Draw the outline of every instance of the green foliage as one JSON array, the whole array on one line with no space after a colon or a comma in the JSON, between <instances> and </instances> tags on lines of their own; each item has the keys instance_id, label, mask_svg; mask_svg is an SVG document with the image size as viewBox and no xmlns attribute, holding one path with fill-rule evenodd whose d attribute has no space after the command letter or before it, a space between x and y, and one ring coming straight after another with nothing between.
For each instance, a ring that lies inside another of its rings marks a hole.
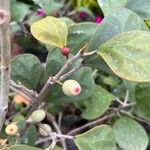
<instances>
[{"instance_id":1,"label":"green foliage","mask_svg":"<svg viewBox=\"0 0 150 150\"><path fill-rule=\"evenodd\" d=\"M150 5L150 1L148 0L128 0L126 6L128 8L136 13L145 20L149 20L150 18L150 11L149 7Z\"/></svg>"},{"instance_id":2,"label":"green foliage","mask_svg":"<svg viewBox=\"0 0 150 150\"><path fill-rule=\"evenodd\" d=\"M98 3L104 14L105 15L109 13L114 9L121 7L125 7L135 12L136 13L145 20L146 20L150 19L150 9L149 11L150 1L148 0L98 0Z\"/></svg>"},{"instance_id":3,"label":"green foliage","mask_svg":"<svg viewBox=\"0 0 150 150\"><path fill-rule=\"evenodd\" d=\"M27 14L28 15L31 11L30 10L30 6L24 3L16 1L17 0L13 0L9 1L11 2L11 13L12 17L11 15L13 21L17 21L18 22L23 21L23 20Z\"/></svg>"},{"instance_id":4,"label":"green foliage","mask_svg":"<svg viewBox=\"0 0 150 150\"><path fill-rule=\"evenodd\" d=\"M146 83L144 84L138 84L136 87L135 93L136 97L137 108L145 119L150 120L150 83Z\"/></svg>"},{"instance_id":5,"label":"green foliage","mask_svg":"<svg viewBox=\"0 0 150 150\"><path fill-rule=\"evenodd\" d=\"M110 93L100 86L98 85L96 85L94 91L88 99L83 101L82 103L81 101L82 107L86 107L85 108L82 113L83 114L81 114L83 118L90 120L91 119L95 119L101 116L109 107L113 99L114 101L115 97Z\"/></svg>"},{"instance_id":6,"label":"green foliage","mask_svg":"<svg viewBox=\"0 0 150 150\"><path fill-rule=\"evenodd\" d=\"M30 125L26 130L23 137L22 138L22 142L20 143L30 145L35 145L36 140L38 139L38 135L37 130L35 126L36 125Z\"/></svg>"},{"instance_id":7,"label":"green foliage","mask_svg":"<svg viewBox=\"0 0 150 150\"><path fill-rule=\"evenodd\" d=\"M89 51L97 49L99 46L100 45L106 42L113 37L122 32L124 32L134 30L148 30L148 28L145 24L144 22L138 15L131 11L125 8L118 8L114 10L105 17L102 22L98 27L94 34L90 43L89 50Z\"/></svg>"},{"instance_id":8,"label":"green foliage","mask_svg":"<svg viewBox=\"0 0 150 150\"><path fill-rule=\"evenodd\" d=\"M90 96L94 89L95 84L91 74L93 74L92 73L91 69L87 67L83 67L77 72L73 75L68 78L69 79L73 79L79 82L81 86L82 91L81 92L78 96L72 97L71 98L63 94L62 90L60 85L56 85L52 88L50 93L48 93L48 95L47 99L53 101L57 102L72 101L82 100L87 98ZM46 77L53 76L60 70L64 63L65 63L66 59L65 57L61 55L60 51L57 49L55 49L51 52L50 52L47 58L46 65ZM70 65L69 69L73 68L74 67L79 64L80 60L79 61L75 63L77 64Z\"/></svg>"},{"instance_id":9,"label":"green foliage","mask_svg":"<svg viewBox=\"0 0 150 150\"><path fill-rule=\"evenodd\" d=\"M79 149L80 150L97 150L95 149L104 150L116 150L116 144L114 135L111 128L109 126L105 125L101 125L99 126L98 126L82 134L76 136L75 141L75 143Z\"/></svg>"},{"instance_id":10,"label":"green foliage","mask_svg":"<svg viewBox=\"0 0 150 150\"><path fill-rule=\"evenodd\" d=\"M93 23L77 23L79 24L75 24L71 26L70 25L68 36L68 47L70 48L72 53L76 54L79 50L81 48L91 40L91 36L92 36L98 26L99 25L97 25Z\"/></svg>"},{"instance_id":11,"label":"green foliage","mask_svg":"<svg viewBox=\"0 0 150 150\"><path fill-rule=\"evenodd\" d=\"M88 51L92 51L93 50L98 49L99 46L106 42L113 37L120 33L133 30L145 30L147 31L148 29L144 22L138 15L127 9L123 8L118 8L114 10L105 17L102 22L98 27L92 37L89 46ZM92 67L99 69L112 74L109 67L106 64L102 58L98 58L94 57L96 58L88 58L86 63Z\"/></svg>"},{"instance_id":12,"label":"green foliage","mask_svg":"<svg viewBox=\"0 0 150 150\"><path fill-rule=\"evenodd\" d=\"M115 135L116 140L119 145L122 149L133 150L145 150L148 144L148 137L145 131L141 125L137 122L130 118L126 117L122 117L116 121L113 127L113 131Z\"/></svg>"},{"instance_id":13,"label":"green foliage","mask_svg":"<svg viewBox=\"0 0 150 150\"><path fill-rule=\"evenodd\" d=\"M16 145L6 148L2 149L5 150L30 150L28 149L33 150L42 150L42 149L31 146L27 145L22 145L24 144L20 145Z\"/></svg>"},{"instance_id":14,"label":"green foliage","mask_svg":"<svg viewBox=\"0 0 150 150\"><path fill-rule=\"evenodd\" d=\"M114 150L118 149L135 150L142 150L149 149L148 144L148 136L143 127L147 130L146 122L150 121L150 83L150 33L148 28L150 17L150 0L97 0L101 9L92 11L98 7L97 2L93 0L64 1L64 4L58 0L34 0L30 1L20 0L11 0L12 19L11 26L11 31L13 32L16 42L24 51L34 49L34 53L40 50L47 49L48 53L46 61L42 65L38 58L31 54L23 54L12 59L11 77L18 85L22 84L28 88L38 92L39 93L49 77L52 77L59 72L68 59L74 56L83 46L88 45L84 52L89 52L94 50L98 50L97 55L82 58L72 64L64 71L66 73L83 62L83 67L65 80L72 79L78 81L81 86L81 92L78 96L72 97L65 96L62 91L62 87L59 83L52 86L43 99L46 103L45 110L53 114L59 114L61 111L63 115L62 120L63 127L66 129L69 123L67 121L70 116L73 118L71 126L75 126L79 122L92 120L107 115L116 110L118 115L120 109L127 111L127 114L135 115L140 118L141 125L136 121L131 118L121 116L118 120L117 114L114 119L110 118L104 122L114 127L112 128L107 125L100 125L80 135L75 135L74 141L79 150ZM29 125L22 136L20 133L21 143L26 145L16 145L16 137L7 137L5 133L3 138L7 138L9 146L6 150L33 150L42 150L29 145L35 145L35 142L40 138L35 125ZM16 121L20 131L26 125L24 120L28 113L27 111L19 116L14 114L22 109L23 105L18 109L16 104L10 100L10 105L8 113L8 117L12 115L16 116L10 121ZM135 102L133 107L123 108L115 101L116 97L124 101L128 89L129 92L128 103ZM95 18L95 14L102 11L104 15L103 21L99 25L92 23ZM68 58L64 57L59 50L65 46L69 47L71 52ZM84 12L88 14L83 20L92 22L77 22L82 20L80 14ZM37 10L41 8L47 17L43 18L43 15L38 15ZM40 147L47 147L52 141L45 141ZM142 128L142 119L145 122ZM109 109L110 105L115 109ZM54 149L62 149L56 146ZM14 99L11 95L9 99ZM137 83L139 82L148 82L146 83ZM69 18L65 17L66 14ZM76 8L74 11L72 8ZM67 122L66 126L64 122Z\"/></svg>"},{"instance_id":15,"label":"green foliage","mask_svg":"<svg viewBox=\"0 0 150 150\"><path fill-rule=\"evenodd\" d=\"M112 0L114 1L110 0L98 0L98 3L104 14L105 15L109 13L110 11L119 7L123 7L124 6L125 7L127 0Z\"/></svg>"},{"instance_id":16,"label":"green foliage","mask_svg":"<svg viewBox=\"0 0 150 150\"><path fill-rule=\"evenodd\" d=\"M128 32L125 32L118 35L107 42L100 46L98 53L99 55L103 57L103 58L109 66L116 74L122 78L133 81L143 82L147 82L150 81L150 55L150 36L149 32L143 31L132 31Z\"/></svg>"},{"instance_id":17,"label":"green foliage","mask_svg":"<svg viewBox=\"0 0 150 150\"><path fill-rule=\"evenodd\" d=\"M55 11L56 11L64 5L61 4L63 3L58 0L31 0L35 2L35 4L39 5L45 12L47 15L54 12Z\"/></svg>"},{"instance_id":18,"label":"green foliage","mask_svg":"<svg viewBox=\"0 0 150 150\"><path fill-rule=\"evenodd\" d=\"M17 81L31 89L36 89L39 84L41 77L43 69L42 68L41 64L39 60L36 56L29 54L23 54L21 55L20 55L16 57L12 60L11 76L13 80Z\"/></svg>"},{"instance_id":19,"label":"green foliage","mask_svg":"<svg viewBox=\"0 0 150 150\"><path fill-rule=\"evenodd\" d=\"M56 47L63 48L65 45L66 47L67 41L67 36L68 32L67 27L64 21L58 18L53 17L49 16L50 17L45 17L45 18L38 21L32 24L31 28L31 32L34 37L40 41L46 44L48 44Z\"/></svg>"}]
</instances>

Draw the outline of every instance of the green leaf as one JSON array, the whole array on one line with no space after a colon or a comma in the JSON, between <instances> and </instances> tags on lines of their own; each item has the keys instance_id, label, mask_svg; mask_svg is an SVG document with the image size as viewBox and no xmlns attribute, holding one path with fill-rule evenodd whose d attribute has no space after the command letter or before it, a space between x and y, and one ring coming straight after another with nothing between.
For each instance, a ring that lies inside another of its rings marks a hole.
<instances>
[{"instance_id":1,"label":"green leaf","mask_svg":"<svg viewBox=\"0 0 150 150\"><path fill-rule=\"evenodd\" d=\"M49 15L49 14L54 12L55 11L56 11L62 7L63 5L61 1L57 0L33 0L34 2L42 8L47 15Z\"/></svg>"},{"instance_id":2,"label":"green leaf","mask_svg":"<svg viewBox=\"0 0 150 150\"><path fill-rule=\"evenodd\" d=\"M40 41L46 44L47 44L60 48L64 48L62 47L66 46L67 42L67 36L68 32L67 27L64 21L61 19L49 16L48 17L44 17L46 18L40 20L36 22L31 25L31 32L34 37Z\"/></svg>"},{"instance_id":3,"label":"green leaf","mask_svg":"<svg viewBox=\"0 0 150 150\"><path fill-rule=\"evenodd\" d=\"M127 0L112 0L114 1L110 0L98 0L98 3L104 14L105 16L107 14L114 9L118 8L119 7L125 7L125 6L127 2Z\"/></svg>"},{"instance_id":4,"label":"green leaf","mask_svg":"<svg viewBox=\"0 0 150 150\"><path fill-rule=\"evenodd\" d=\"M50 101L59 102L69 101L81 100L85 99L89 97L93 91L95 86L94 80L92 76L92 71L91 69L87 67L83 67L73 75L67 78L68 79L72 79L76 80L80 83L82 91L81 92L78 96L73 97L69 97L63 94L62 89L63 88L59 85L58 84L53 87L48 94L47 100L48 99L52 100ZM62 55L58 49L56 49L54 50L48 54L46 64L46 77L53 76L59 71L67 60L66 57L62 56ZM81 60L78 61L69 67L69 69L71 69L73 68L81 62Z\"/></svg>"},{"instance_id":5,"label":"green leaf","mask_svg":"<svg viewBox=\"0 0 150 150\"><path fill-rule=\"evenodd\" d=\"M142 83L144 84L138 84L136 87L135 94L136 98L137 108L145 119L150 120L150 83L144 83L146 84Z\"/></svg>"},{"instance_id":6,"label":"green leaf","mask_svg":"<svg viewBox=\"0 0 150 150\"><path fill-rule=\"evenodd\" d=\"M101 116L109 107L113 99L114 101L115 97L110 93L100 86L98 85L96 85L95 89L92 95L88 99L83 101L82 104L85 108L82 113L82 117L86 119L95 119Z\"/></svg>"},{"instance_id":7,"label":"green leaf","mask_svg":"<svg viewBox=\"0 0 150 150\"><path fill-rule=\"evenodd\" d=\"M42 150L42 149L31 146L27 145L22 145L24 144L20 145L22 144L18 145L14 145L10 147L2 149L5 150Z\"/></svg>"},{"instance_id":8,"label":"green leaf","mask_svg":"<svg viewBox=\"0 0 150 150\"><path fill-rule=\"evenodd\" d=\"M11 3L11 17L13 21L17 21L18 22L22 21L25 17L27 15L31 12L30 10L30 6L24 3L16 1L17 0L12 0L10 1Z\"/></svg>"},{"instance_id":9,"label":"green leaf","mask_svg":"<svg viewBox=\"0 0 150 150\"><path fill-rule=\"evenodd\" d=\"M62 148L58 146L55 146L54 150L62 150Z\"/></svg>"},{"instance_id":10,"label":"green leaf","mask_svg":"<svg viewBox=\"0 0 150 150\"><path fill-rule=\"evenodd\" d=\"M36 140L37 140L38 137L36 127L34 125L30 125L26 130L22 138L22 144L34 145Z\"/></svg>"},{"instance_id":11,"label":"green leaf","mask_svg":"<svg viewBox=\"0 0 150 150\"><path fill-rule=\"evenodd\" d=\"M106 62L112 70L115 73L122 78L133 81L142 82L146 82L150 81L150 33L145 31L128 31L130 32L125 32L118 35L107 42L100 46L98 53Z\"/></svg>"},{"instance_id":12,"label":"green leaf","mask_svg":"<svg viewBox=\"0 0 150 150\"><path fill-rule=\"evenodd\" d=\"M72 53L75 54L79 51L80 47L81 48L91 40L91 36L95 33L95 31L98 26L97 24L93 23L77 23L79 24L75 24L71 26L70 25L68 36L68 46L71 50Z\"/></svg>"},{"instance_id":13,"label":"green leaf","mask_svg":"<svg viewBox=\"0 0 150 150\"><path fill-rule=\"evenodd\" d=\"M118 34L126 31L135 30L147 30L148 32L148 27L146 26L144 22L138 15L131 11L127 9L123 8L119 8L117 9L112 11L104 18L102 22L98 27L96 31L91 39L89 46L88 51L92 51L93 50L98 49L99 46L106 42L110 39ZM100 58L94 57L96 58L91 57L93 58L87 58L87 64L91 66L92 67L99 69L112 74L109 67L106 64L103 59L99 57Z\"/></svg>"},{"instance_id":14,"label":"green leaf","mask_svg":"<svg viewBox=\"0 0 150 150\"><path fill-rule=\"evenodd\" d=\"M14 58L12 61L11 75L13 80L21 82L21 84L25 85L26 86L31 89L36 89L38 85L40 80L41 80L42 68L40 61L37 57L31 54L23 54L21 55L20 55Z\"/></svg>"},{"instance_id":15,"label":"green leaf","mask_svg":"<svg viewBox=\"0 0 150 150\"><path fill-rule=\"evenodd\" d=\"M146 20L150 19L150 11L149 7L150 5L150 1L148 0L112 0L114 1L110 0L98 0L98 3L104 14L105 15L106 15L111 11L117 8L124 7L125 7L135 12L136 13L145 20Z\"/></svg>"},{"instance_id":16,"label":"green leaf","mask_svg":"<svg viewBox=\"0 0 150 150\"><path fill-rule=\"evenodd\" d=\"M106 42L113 37L122 32L124 32L134 30L143 30L150 31L144 22L138 15L131 11L125 8L119 8L112 11L104 18L102 22L98 27L93 36L90 43L89 50L90 51L97 49L99 46L100 45Z\"/></svg>"},{"instance_id":17,"label":"green leaf","mask_svg":"<svg viewBox=\"0 0 150 150\"><path fill-rule=\"evenodd\" d=\"M150 18L150 9L149 8L150 4L150 0L128 0L127 5L126 3L126 7L135 12L136 13L145 20L149 20Z\"/></svg>"},{"instance_id":18,"label":"green leaf","mask_svg":"<svg viewBox=\"0 0 150 150\"><path fill-rule=\"evenodd\" d=\"M59 19L62 19L66 24L68 28L72 25L76 23L71 19L66 17L62 17Z\"/></svg>"},{"instance_id":19,"label":"green leaf","mask_svg":"<svg viewBox=\"0 0 150 150\"><path fill-rule=\"evenodd\" d=\"M11 29L11 33L13 33L13 34L20 31L21 29L19 25L18 26L17 22L14 22L10 24Z\"/></svg>"},{"instance_id":20,"label":"green leaf","mask_svg":"<svg viewBox=\"0 0 150 150\"><path fill-rule=\"evenodd\" d=\"M113 127L113 129L115 136L117 142L122 149L131 150L145 150L147 148L148 142L148 137L143 127L137 122L130 118L126 117L122 117L116 121Z\"/></svg>"},{"instance_id":21,"label":"green leaf","mask_svg":"<svg viewBox=\"0 0 150 150\"><path fill-rule=\"evenodd\" d=\"M82 134L76 136L75 139L75 143L77 146L79 150L116 150L116 147L114 135L111 128L109 126L105 125L102 125L98 126Z\"/></svg>"}]
</instances>

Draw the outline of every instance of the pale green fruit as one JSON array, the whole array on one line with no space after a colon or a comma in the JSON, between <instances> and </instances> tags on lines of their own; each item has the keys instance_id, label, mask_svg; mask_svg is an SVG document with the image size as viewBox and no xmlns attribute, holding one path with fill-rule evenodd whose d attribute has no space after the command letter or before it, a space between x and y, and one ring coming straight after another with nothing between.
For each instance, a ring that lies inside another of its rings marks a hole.
<instances>
[{"instance_id":1,"label":"pale green fruit","mask_svg":"<svg viewBox=\"0 0 150 150\"><path fill-rule=\"evenodd\" d=\"M71 97L79 95L81 91L81 87L79 83L75 80L68 80L64 82L62 86L63 93L66 95Z\"/></svg>"},{"instance_id":2,"label":"pale green fruit","mask_svg":"<svg viewBox=\"0 0 150 150\"><path fill-rule=\"evenodd\" d=\"M34 123L38 123L42 121L42 119L43 121L46 115L44 110L40 109L36 110L30 115L32 116L28 117L30 118L25 121L27 122Z\"/></svg>"},{"instance_id":3,"label":"pale green fruit","mask_svg":"<svg viewBox=\"0 0 150 150\"><path fill-rule=\"evenodd\" d=\"M8 125L7 125L5 129L6 134L11 135L12 135L12 136L17 134L18 130L18 125L17 127L16 123L12 123Z\"/></svg>"},{"instance_id":4,"label":"pale green fruit","mask_svg":"<svg viewBox=\"0 0 150 150\"><path fill-rule=\"evenodd\" d=\"M49 135L52 130L50 126L51 125L45 124L41 124L41 126L39 128L39 133L43 136L49 136Z\"/></svg>"}]
</instances>

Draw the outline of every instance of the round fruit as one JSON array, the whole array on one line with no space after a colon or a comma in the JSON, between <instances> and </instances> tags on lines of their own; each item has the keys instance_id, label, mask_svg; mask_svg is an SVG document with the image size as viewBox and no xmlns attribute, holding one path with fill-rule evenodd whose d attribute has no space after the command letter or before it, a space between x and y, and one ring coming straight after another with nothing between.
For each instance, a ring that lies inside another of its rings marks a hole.
<instances>
[{"instance_id":1,"label":"round fruit","mask_svg":"<svg viewBox=\"0 0 150 150\"><path fill-rule=\"evenodd\" d=\"M81 87L79 83L75 80L68 80L64 82L62 86L63 93L66 95L71 97L79 95L81 91Z\"/></svg>"},{"instance_id":2,"label":"round fruit","mask_svg":"<svg viewBox=\"0 0 150 150\"><path fill-rule=\"evenodd\" d=\"M18 131L18 126L14 123L10 123L12 124L7 125L5 129L6 134L11 135L16 135Z\"/></svg>"},{"instance_id":3,"label":"round fruit","mask_svg":"<svg viewBox=\"0 0 150 150\"><path fill-rule=\"evenodd\" d=\"M14 94L13 101L17 104L21 104L30 105L30 100L27 99L21 95L17 94L15 96Z\"/></svg>"},{"instance_id":4,"label":"round fruit","mask_svg":"<svg viewBox=\"0 0 150 150\"><path fill-rule=\"evenodd\" d=\"M45 124L41 124L41 125L39 129L39 133L43 136L49 136L49 134L52 130L50 126L51 125Z\"/></svg>"},{"instance_id":5,"label":"round fruit","mask_svg":"<svg viewBox=\"0 0 150 150\"><path fill-rule=\"evenodd\" d=\"M31 115L26 121L26 122L37 123L41 122L43 119L44 121L44 119L46 115L44 110L40 109L36 110L35 110Z\"/></svg>"},{"instance_id":6,"label":"round fruit","mask_svg":"<svg viewBox=\"0 0 150 150\"><path fill-rule=\"evenodd\" d=\"M67 47L65 47L61 49L61 51L62 55L67 56L69 55L70 51L71 50Z\"/></svg>"}]
</instances>

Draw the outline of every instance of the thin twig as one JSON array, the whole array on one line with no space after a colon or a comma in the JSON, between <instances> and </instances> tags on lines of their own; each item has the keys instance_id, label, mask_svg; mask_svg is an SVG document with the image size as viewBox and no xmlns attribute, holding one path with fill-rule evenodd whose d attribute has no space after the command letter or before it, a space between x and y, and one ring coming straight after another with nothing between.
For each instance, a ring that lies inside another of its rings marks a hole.
<instances>
[{"instance_id":1,"label":"thin twig","mask_svg":"<svg viewBox=\"0 0 150 150\"><path fill-rule=\"evenodd\" d=\"M83 67L83 64L81 64L77 66L65 74L60 77L59 81L61 81L67 78L76 72L81 68Z\"/></svg>"},{"instance_id":2,"label":"thin twig","mask_svg":"<svg viewBox=\"0 0 150 150\"><path fill-rule=\"evenodd\" d=\"M46 117L52 124L56 131L59 135L62 135L62 133L59 127L59 126L55 120L55 119L50 113L46 112ZM67 150L67 147L65 141L63 137L60 137L63 149L63 150Z\"/></svg>"},{"instance_id":3,"label":"thin twig","mask_svg":"<svg viewBox=\"0 0 150 150\"><path fill-rule=\"evenodd\" d=\"M80 50L76 55L69 59L68 59L64 65L57 74L53 77L49 77L49 78L46 83L43 87L39 93L36 97L33 103L32 104L30 109L29 110L28 116L25 118L28 119L30 115L31 115L33 111L37 109L40 104L41 104L44 99L46 94L58 81L66 79L69 75L70 76L80 69L82 66L82 64L78 66L77 66L70 71L69 70L66 74L66 71L71 64L72 64L81 58L87 56L94 55L98 52L96 51L95 51L84 53L85 49L87 46L86 44L84 47L80 49ZM25 129L24 127L20 132L21 136L24 133ZM56 123L55 121L54 123Z\"/></svg>"},{"instance_id":4,"label":"thin twig","mask_svg":"<svg viewBox=\"0 0 150 150\"><path fill-rule=\"evenodd\" d=\"M67 73L65 73L65 72L71 64L72 64L81 58L87 56L93 55L97 53L97 51L96 50L91 52L84 53L84 49L87 47L85 45L76 55L69 59L67 61L57 74L53 77L50 77L47 81L43 88L42 88L40 92L36 98L36 100L34 102L30 111L30 112L29 116L36 108L37 110L38 105L42 102L45 97L45 95L48 91L49 89L53 87L53 84L54 86L57 82L58 81L66 79L67 77L72 75L73 74L82 67L82 64L78 66L77 66Z\"/></svg>"},{"instance_id":5,"label":"thin twig","mask_svg":"<svg viewBox=\"0 0 150 150\"><path fill-rule=\"evenodd\" d=\"M37 93L32 90L29 89L22 85L20 85L16 84L13 80L10 80L10 86L11 90L20 94L23 96L27 97L27 99L30 99L30 102L34 100L37 95Z\"/></svg>"},{"instance_id":6,"label":"thin twig","mask_svg":"<svg viewBox=\"0 0 150 150\"><path fill-rule=\"evenodd\" d=\"M68 135L58 134L54 132L48 134L52 135L51 136L44 138L41 139L37 141L36 142L35 144L37 145L41 143L45 142L52 139L53 136L59 138L63 138L72 140L75 138L72 136Z\"/></svg>"},{"instance_id":7,"label":"thin twig","mask_svg":"<svg viewBox=\"0 0 150 150\"><path fill-rule=\"evenodd\" d=\"M61 128L62 116L62 112L60 112L58 118L58 124L59 128Z\"/></svg>"},{"instance_id":8,"label":"thin twig","mask_svg":"<svg viewBox=\"0 0 150 150\"><path fill-rule=\"evenodd\" d=\"M117 114L114 112L110 114L96 120L88 123L82 126L72 130L66 134L69 135L74 135L81 132L86 129L90 127L92 127L96 125L98 125L105 121L106 120L115 116Z\"/></svg>"},{"instance_id":9,"label":"thin twig","mask_svg":"<svg viewBox=\"0 0 150 150\"><path fill-rule=\"evenodd\" d=\"M117 115L115 114L119 114L119 112L123 109L128 108L126 107L131 107L135 105L135 103L129 103L129 104L125 106L121 106L117 108L111 108L112 112L111 114L105 115L105 116L93 121L86 124L82 126L72 130L67 133L67 135L74 135L78 133L83 131L84 130L93 126L98 125L105 121L106 120L115 116Z\"/></svg>"}]
</instances>

